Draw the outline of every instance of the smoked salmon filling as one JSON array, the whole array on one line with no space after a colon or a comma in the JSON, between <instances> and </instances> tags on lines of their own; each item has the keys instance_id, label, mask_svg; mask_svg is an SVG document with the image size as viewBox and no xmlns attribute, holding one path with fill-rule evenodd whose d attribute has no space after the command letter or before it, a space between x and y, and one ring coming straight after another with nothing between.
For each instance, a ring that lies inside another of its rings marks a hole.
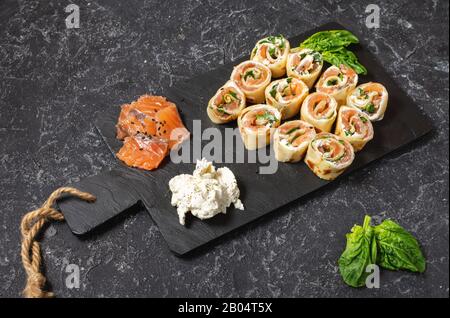
<instances>
[{"instance_id":1,"label":"smoked salmon filling","mask_svg":"<svg viewBox=\"0 0 450 318\"><path fill-rule=\"evenodd\" d=\"M274 149L276 160L283 162L297 162L302 159L306 151L311 140L315 137L316 133L314 127L308 123L301 120L287 121L277 128L274 134Z\"/></svg>"},{"instance_id":2,"label":"smoked salmon filling","mask_svg":"<svg viewBox=\"0 0 450 318\"><path fill-rule=\"evenodd\" d=\"M308 88L312 88L320 73L323 67L323 61L322 56L319 52L308 49L303 49L298 52L288 54L287 65L287 74L288 76L297 78L303 81L308 87Z\"/></svg>"},{"instance_id":3,"label":"smoked salmon filling","mask_svg":"<svg viewBox=\"0 0 450 318\"><path fill-rule=\"evenodd\" d=\"M353 147L355 152L361 150L365 146L367 142L373 139L374 133L373 127L368 115L361 111L356 108L351 107L347 106L343 106L339 109L336 127L335 134L350 142Z\"/></svg>"},{"instance_id":4,"label":"smoked salmon filling","mask_svg":"<svg viewBox=\"0 0 450 318\"><path fill-rule=\"evenodd\" d=\"M309 123L315 127L318 131L323 132L330 132L332 128L334 122L337 116L337 109L338 105L335 99L330 95L323 93L319 92L315 92L307 96L302 105L301 110L301 120L305 121Z\"/></svg>"},{"instance_id":5,"label":"smoked salmon filling","mask_svg":"<svg viewBox=\"0 0 450 318\"><path fill-rule=\"evenodd\" d=\"M270 36L262 39L258 41L252 51L250 59L256 61L260 62L269 67L272 72L272 76L275 78L283 77L286 73L286 67L287 59L290 49L290 44L288 40L281 35L277 36Z\"/></svg>"},{"instance_id":6,"label":"smoked salmon filling","mask_svg":"<svg viewBox=\"0 0 450 318\"><path fill-rule=\"evenodd\" d=\"M382 120L387 107L388 101L388 93L385 87L381 84L372 82L362 84L357 87L348 95L347 100L347 105L355 107L366 113L371 121L377 121Z\"/></svg>"},{"instance_id":7,"label":"smoked salmon filling","mask_svg":"<svg viewBox=\"0 0 450 318\"><path fill-rule=\"evenodd\" d=\"M215 123L220 124L229 122L235 120L239 115L241 111L245 108L246 102L245 94L241 90L234 81L229 81L223 86L222 86L210 100L208 104L207 113L210 119Z\"/></svg>"},{"instance_id":8,"label":"smoked salmon filling","mask_svg":"<svg viewBox=\"0 0 450 318\"><path fill-rule=\"evenodd\" d=\"M305 159L305 161L309 168L319 177L325 180L333 180L345 171L345 169L349 167L353 161L355 156L352 145L346 140L333 134L327 133L318 133L309 145Z\"/></svg>"},{"instance_id":9,"label":"smoked salmon filling","mask_svg":"<svg viewBox=\"0 0 450 318\"><path fill-rule=\"evenodd\" d=\"M319 80L316 85L316 91L328 94L334 97L338 103L338 106L345 105L348 93L356 87L358 80L358 76L356 72L352 69L344 65L339 66L341 67L331 66L321 75Z\"/></svg>"},{"instance_id":10,"label":"smoked salmon filling","mask_svg":"<svg viewBox=\"0 0 450 318\"><path fill-rule=\"evenodd\" d=\"M266 103L277 108L282 114L282 119L287 119L292 117L298 114L300 109L301 104L305 98L308 94L309 90L307 85L302 81L295 78L289 77L284 79L283 79L272 82L265 90Z\"/></svg>"},{"instance_id":11,"label":"smoked salmon filling","mask_svg":"<svg viewBox=\"0 0 450 318\"><path fill-rule=\"evenodd\" d=\"M168 152L170 150L175 148L190 136L189 132L185 127L181 119L175 104L167 101L165 97L145 95L130 104L126 104L122 106L118 122L116 126L118 139L124 140L123 146L117 154L117 157L129 166L150 170L157 168Z\"/></svg>"},{"instance_id":12,"label":"smoked salmon filling","mask_svg":"<svg viewBox=\"0 0 450 318\"><path fill-rule=\"evenodd\" d=\"M260 104L248 107L243 110L238 118L238 125L241 136L245 146L248 150L254 150L265 146L270 143L271 136L274 129L280 125L281 117L281 113L275 108L271 106L263 104Z\"/></svg>"},{"instance_id":13,"label":"smoked salmon filling","mask_svg":"<svg viewBox=\"0 0 450 318\"><path fill-rule=\"evenodd\" d=\"M246 100L250 103L256 104L264 102L265 97L264 94L265 89L270 83L272 75L271 70L265 65L259 62L255 61L245 61L236 66L235 67L231 75L231 80L235 82L236 84L246 96Z\"/></svg>"}]
</instances>

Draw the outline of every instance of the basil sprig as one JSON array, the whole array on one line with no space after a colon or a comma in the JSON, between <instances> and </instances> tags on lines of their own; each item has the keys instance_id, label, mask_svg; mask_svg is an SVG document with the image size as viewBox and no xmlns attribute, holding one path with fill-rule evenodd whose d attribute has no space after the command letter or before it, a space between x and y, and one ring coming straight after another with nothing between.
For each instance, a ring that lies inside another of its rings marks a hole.
<instances>
[{"instance_id":1,"label":"basil sprig","mask_svg":"<svg viewBox=\"0 0 450 318\"><path fill-rule=\"evenodd\" d=\"M347 243L345 251L341 256L338 262L341 275L345 282L352 287L359 287L364 286L366 279L369 274L366 271L367 266L375 263L377 256L377 249L375 239L374 231L370 224L371 218L367 216L364 220L363 226L355 225L347 235Z\"/></svg>"},{"instance_id":2,"label":"basil sprig","mask_svg":"<svg viewBox=\"0 0 450 318\"><path fill-rule=\"evenodd\" d=\"M385 220L380 224L376 226L371 226L371 218L367 215L364 220L363 226L355 225L347 236L347 244L345 249L338 262L341 275L345 283L353 287L359 287L364 286L368 273L366 271L367 266L371 264L376 264L388 270L408 270L414 272L424 272L426 267L426 261L422 253L419 245L417 241L412 235L399 225L391 220Z\"/></svg>"},{"instance_id":3,"label":"basil sprig","mask_svg":"<svg viewBox=\"0 0 450 318\"><path fill-rule=\"evenodd\" d=\"M347 46L359 43L358 38L350 32L346 30L331 30L329 31L322 31L316 33L301 43L299 48L308 48L320 52L324 60L338 67L343 64L351 68L359 74L367 74L367 70L358 60L355 54L351 51L347 49Z\"/></svg>"}]
</instances>

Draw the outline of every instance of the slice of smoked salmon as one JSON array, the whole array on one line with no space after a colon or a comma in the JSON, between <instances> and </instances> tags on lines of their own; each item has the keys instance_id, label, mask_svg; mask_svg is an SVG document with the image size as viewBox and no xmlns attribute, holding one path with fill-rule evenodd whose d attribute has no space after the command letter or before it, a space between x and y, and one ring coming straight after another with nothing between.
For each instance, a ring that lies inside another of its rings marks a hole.
<instances>
[{"instance_id":1,"label":"slice of smoked salmon","mask_svg":"<svg viewBox=\"0 0 450 318\"><path fill-rule=\"evenodd\" d=\"M169 149L175 148L179 145L185 140L189 138L190 134L188 130L184 126L179 114L176 106L174 104L168 106L163 109L159 110L156 115L156 121L157 129L156 136L160 137L169 141Z\"/></svg>"},{"instance_id":2,"label":"slice of smoked salmon","mask_svg":"<svg viewBox=\"0 0 450 318\"><path fill-rule=\"evenodd\" d=\"M155 118L156 111L146 109L134 103L123 105L119 116L119 120L116 126L117 130L117 138L122 140L126 137L135 135L139 133L144 133L148 135L154 135L156 131L156 127Z\"/></svg>"},{"instance_id":3,"label":"slice of smoked salmon","mask_svg":"<svg viewBox=\"0 0 450 318\"><path fill-rule=\"evenodd\" d=\"M126 137L135 135L139 133L143 133L149 135L155 135L157 127L156 126L156 121L155 117L157 112L162 109L169 106L176 106L172 103L167 101L165 97L160 96L142 95L137 101L123 105L121 111L117 125L117 138L122 140Z\"/></svg>"},{"instance_id":4,"label":"slice of smoked salmon","mask_svg":"<svg viewBox=\"0 0 450 318\"><path fill-rule=\"evenodd\" d=\"M152 107L156 109L157 110L164 108L171 105L175 106L175 104L171 102L167 101L166 97L160 96L147 95L143 95L135 102L141 105L144 105L148 107Z\"/></svg>"},{"instance_id":5,"label":"slice of smoked salmon","mask_svg":"<svg viewBox=\"0 0 450 318\"><path fill-rule=\"evenodd\" d=\"M145 95L140 97L137 101L123 105L121 111L117 125L117 138L123 140L124 138L124 145L117 154L117 157L129 166L150 170L156 169L167 154L169 150L176 147L189 137L190 134L183 124L175 104L171 102L167 101L165 97L157 96Z\"/></svg>"},{"instance_id":6,"label":"slice of smoked salmon","mask_svg":"<svg viewBox=\"0 0 450 318\"><path fill-rule=\"evenodd\" d=\"M168 153L169 148L167 141L161 139L157 137L150 137L143 134L137 134L137 135L125 138L124 144L117 154L117 157L129 166L148 170L152 170L157 168Z\"/></svg>"}]
</instances>

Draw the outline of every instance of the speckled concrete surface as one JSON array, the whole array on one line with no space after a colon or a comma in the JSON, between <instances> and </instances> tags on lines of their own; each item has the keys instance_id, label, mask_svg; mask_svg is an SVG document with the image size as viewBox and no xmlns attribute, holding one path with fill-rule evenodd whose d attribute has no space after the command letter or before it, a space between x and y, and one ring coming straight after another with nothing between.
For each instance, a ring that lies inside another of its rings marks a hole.
<instances>
[{"instance_id":1,"label":"speckled concrete surface","mask_svg":"<svg viewBox=\"0 0 450 318\"><path fill-rule=\"evenodd\" d=\"M250 50L255 39L271 33L294 35L329 21L336 20L362 36L361 40L383 63L392 75L434 122L435 130L430 136L326 188L305 201L293 204L183 259L176 258L169 250L148 214L138 208L94 234L80 240L63 224L52 225L46 232L43 247L47 275L56 294L63 297L170 296L210 296L365 297L382 296L405 297L428 296L449 297L449 239L448 208L449 92L448 1L376 1L381 9L381 27L376 30L366 28L364 11L368 1L74 1L81 9L81 29L66 30L64 21L66 1L25 1L3 0L0 7L0 297L18 297L25 281L19 253L19 221L25 212L38 206L53 189L113 165L114 159L90 122L92 113L99 110L107 111L146 92L157 93L165 86L241 56ZM338 273L336 262L345 244L344 235L354 223L361 222L366 212L378 218L391 217L418 236L428 260L428 269L424 275L382 271L380 290L352 289L344 285ZM65 287L66 264L78 264L81 269L81 285L78 290Z\"/></svg>"}]
</instances>

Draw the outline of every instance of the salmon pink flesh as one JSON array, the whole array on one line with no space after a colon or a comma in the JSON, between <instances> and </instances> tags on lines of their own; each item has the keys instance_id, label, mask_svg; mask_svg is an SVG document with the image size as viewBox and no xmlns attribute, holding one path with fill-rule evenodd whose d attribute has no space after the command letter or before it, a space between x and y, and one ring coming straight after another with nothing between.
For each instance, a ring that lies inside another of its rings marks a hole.
<instances>
[{"instance_id":1,"label":"salmon pink flesh","mask_svg":"<svg viewBox=\"0 0 450 318\"><path fill-rule=\"evenodd\" d=\"M185 127L178 112L176 105L165 98L161 96L143 95L133 102L122 106L117 125L117 138L124 141L123 147L117 152L117 157L129 166L149 170L156 169L167 155L170 150L177 147L191 135Z\"/></svg>"}]
</instances>

